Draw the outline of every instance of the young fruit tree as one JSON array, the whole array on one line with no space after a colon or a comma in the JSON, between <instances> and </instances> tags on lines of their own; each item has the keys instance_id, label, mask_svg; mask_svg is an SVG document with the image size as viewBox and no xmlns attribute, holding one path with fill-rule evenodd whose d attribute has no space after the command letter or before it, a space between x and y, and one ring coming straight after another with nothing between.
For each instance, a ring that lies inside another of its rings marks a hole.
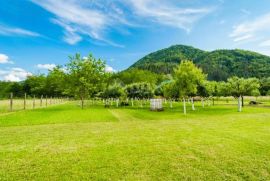
<instances>
[{"instance_id":1,"label":"young fruit tree","mask_svg":"<svg viewBox=\"0 0 270 181\"><path fill-rule=\"evenodd\" d=\"M111 98L115 99L116 103L116 107L120 106L119 105L119 99L121 100L125 100L126 96L125 92L122 85L120 83L114 82L114 84L110 85L108 85L108 86L104 91L102 95L102 97L106 99L106 103L107 101L107 99L113 99Z\"/></svg>"},{"instance_id":2,"label":"young fruit tree","mask_svg":"<svg viewBox=\"0 0 270 181\"><path fill-rule=\"evenodd\" d=\"M81 101L81 107L83 110L84 106L84 100L87 98L91 97L96 93L100 91L104 85L104 83L105 79L106 81L107 75L105 71L105 62L99 59L98 60L94 58L91 54L87 57L82 58L80 54L76 54L74 57L70 57L70 63L68 63L66 67L67 75L68 92L74 96L74 97L78 97Z\"/></svg>"},{"instance_id":3,"label":"young fruit tree","mask_svg":"<svg viewBox=\"0 0 270 181\"><path fill-rule=\"evenodd\" d=\"M206 75L202 72L202 70L194 65L192 61L190 61L184 60L186 61L182 61L178 67L175 72L175 83L177 87L179 93L179 97L183 99L183 102L184 114L186 114L186 98L187 98L191 95L196 95L198 86L199 85L206 79Z\"/></svg>"},{"instance_id":4,"label":"young fruit tree","mask_svg":"<svg viewBox=\"0 0 270 181\"><path fill-rule=\"evenodd\" d=\"M250 96L254 94L255 93L259 92L260 84L259 80L255 78L250 78L246 79L237 77L231 77L233 78L229 78L227 82L228 82L228 89L232 96L238 98L238 111L241 112L244 105L244 96Z\"/></svg>"},{"instance_id":5,"label":"young fruit tree","mask_svg":"<svg viewBox=\"0 0 270 181\"><path fill-rule=\"evenodd\" d=\"M172 108L172 100L175 99L179 98L179 92L178 88L175 83L175 81L171 80L173 81L168 82L162 86L163 92L165 98L170 100L170 108Z\"/></svg>"},{"instance_id":6,"label":"young fruit tree","mask_svg":"<svg viewBox=\"0 0 270 181\"><path fill-rule=\"evenodd\" d=\"M210 105L209 99L212 97L217 95L217 82L213 81L208 81L206 80L204 81L199 85L197 89L198 89L198 93L197 94L201 97L202 107L204 107L205 103L205 98L208 102L208 105ZM213 106L214 104L214 98L213 100Z\"/></svg>"}]
</instances>

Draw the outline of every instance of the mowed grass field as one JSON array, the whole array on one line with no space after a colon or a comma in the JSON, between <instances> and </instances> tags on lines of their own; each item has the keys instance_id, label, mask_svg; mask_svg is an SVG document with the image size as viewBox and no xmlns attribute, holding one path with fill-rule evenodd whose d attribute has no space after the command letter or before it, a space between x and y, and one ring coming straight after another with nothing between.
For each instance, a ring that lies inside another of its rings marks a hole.
<instances>
[{"instance_id":1,"label":"mowed grass field","mask_svg":"<svg viewBox=\"0 0 270 181\"><path fill-rule=\"evenodd\" d=\"M148 108L114 108L106 109L101 106L89 106L82 111L74 101L66 104L52 106L48 108L23 111L7 114L0 114L0 180L129 180L270 180L270 108L256 107L245 107L242 113L238 113L236 106L227 105L207 106L203 109L198 103L196 111L192 111L188 103L188 116L183 116L181 104L175 103L173 109L166 108L164 112L150 112Z\"/></svg>"}]
</instances>

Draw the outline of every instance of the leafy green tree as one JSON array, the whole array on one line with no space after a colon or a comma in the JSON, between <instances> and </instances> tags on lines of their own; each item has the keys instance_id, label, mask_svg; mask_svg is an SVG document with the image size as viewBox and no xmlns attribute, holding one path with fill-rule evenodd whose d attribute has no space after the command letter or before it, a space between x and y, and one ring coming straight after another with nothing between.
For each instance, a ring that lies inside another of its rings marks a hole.
<instances>
[{"instance_id":1,"label":"leafy green tree","mask_svg":"<svg viewBox=\"0 0 270 181\"><path fill-rule=\"evenodd\" d=\"M95 59L91 54L86 58L82 58L80 54L76 54L75 56L70 57L70 63L68 63L66 67L67 71L67 79L68 87L67 92L75 97L76 97L80 98L81 102L81 106L83 110L84 107L84 100L89 97L91 97L96 93L102 90L104 83L104 82L107 77L105 70L105 62L99 59Z\"/></svg>"},{"instance_id":2,"label":"leafy green tree","mask_svg":"<svg viewBox=\"0 0 270 181\"><path fill-rule=\"evenodd\" d=\"M1 99L5 99L8 98L8 97L10 93L10 87L12 83L10 82L0 81L0 97Z\"/></svg>"},{"instance_id":3,"label":"leafy green tree","mask_svg":"<svg viewBox=\"0 0 270 181\"><path fill-rule=\"evenodd\" d=\"M252 95L254 92L258 92L260 85L259 80L255 78L250 78L246 79L237 77L233 77L228 79L229 90L232 96L237 97L238 99L238 111L241 112L242 110L242 106L244 106L244 96ZM242 99L242 103L241 101Z\"/></svg>"},{"instance_id":4,"label":"leafy green tree","mask_svg":"<svg viewBox=\"0 0 270 181\"><path fill-rule=\"evenodd\" d=\"M21 82L12 82L10 86L9 87L9 92L12 92L14 97L23 97L24 95L23 83Z\"/></svg>"},{"instance_id":5,"label":"leafy green tree","mask_svg":"<svg viewBox=\"0 0 270 181\"><path fill-rule=\"evenodd\" d=\"M47 76L46 85L47 94L45 95L52 96L58 96L67 95L65 94L66 86L66 80L67 78L65 73L63 69L59 66L57 66L57 67L50 71L49 72Z\"/></svg>"},{"instance_id":6,"label":"leafy green tree","mask_svg":"<svg viewBox=\"0 0 270 181\"><path fill-rule=\"evenodd\" d=\"M161 82L163 80L164 76L165 75L160 75L149 71L136 69L129 69L112 75L111 79L116 80L120 80L126 85L136 83L146 82L151 84L154 85Z\"/></svg>"},{"instance_id":7,"label":"leafy green tree","mask_svg":"<svg viewBox=\"0 0 270 181\"><path fill-rule=\"evenodd\" d=\"M217 82L217 95L218 97L225 96L230 96L230 91L229 84L227 82L221 81L222 82Z\"/></svg>"},{"instance_id":8,"label":"leafy green tree","mask_svg":"<svg viewBox=\"0 0 270 181\"><path fill-rule=\"evenodd\" d=\"M201 96L202 100L202 105L204 108L204 98L208 98L209 99L210 97L217 96L217 85L218 83L214 81L205 81L207 80L203 81L202 82L198 87L198 95ZM214 103L214 98L213 100L213 105Z\"/></svg>"},{"instance_id":9,"label":"leafy green tree","mask_svg":"<svg viewBox=\"0 0 270 181\"><path fill-rule=\"evenodd\" d=\"M165 98L170 100L170 106L172 109L172 100L180 98L179 97L179 91L177 85L176 85L174 80L173 80L169 82L167 82L167 83L163 85L163 93Z\"/></svg>"},{"instance_id":10,"label":"leafy green tree","mask_svg":"<svg viewBox=\"0 0 270 181\"><path fill-rule=\"evenodd\" d=\"M124 96L125 92L122 85L118 83L114 83L113 85L109 85L105 90L103 94L103 97L106 98L119 98L123 96Z\"/></svg>"},{"instance_id":11,"label":"leafy green tree","mask_svg":"<svg viewBox=\"0 0 270 181\"><path fill-rule=\"evenodd\" d=\"M266 95L270 95L270 77L266 78L262 78L260 81L261 87L260 86L260 91L261 95L265 96Z\"/></svg>"},{"instance_id":12,"label":"leafy green tree","mask_svg":"<svg viewBox=\"0 0 270 181\"><path fill-rule=\"evenodd\" d=\"M25 80L24 84L24 88L26 91L26 93L30 94L32 96L39 96L39 97L47 93L46 84L46 76L42 74L43 75L36 75L30 76Z\"/></svg>"},{"instance_id":13,"label":"leafy green tree","mask_svg":"<svg viewBox=\"0 0 270 181\"><path fill-rule=\"evenodd\" d=\"M179 97L183 98L184 108L184 114L186 114L186 102L185 104L186 99L189 96L196 95L196 94L198 90L198 86L206 79L206 75L204 74L203 74L202 70L194 65L193 62L185 60L186 61L182 61L179 66L176 70L175 75L175 83L177 87L179 93Z\"/></svg>"},{"instance_id":14,"label":"leafy green tree","mask_svg":"<svg viewBox=\"0 0 270 181\"><path fill-rule=\"evenodd\" d=\"M127 85L125 88L125 92L126 90L127 97L132 98L139 98L141 99L146 98L150 98L154 96L154 90L152 85L148 83L135 83L133 84Z\"/></svg>"}]
</instances>

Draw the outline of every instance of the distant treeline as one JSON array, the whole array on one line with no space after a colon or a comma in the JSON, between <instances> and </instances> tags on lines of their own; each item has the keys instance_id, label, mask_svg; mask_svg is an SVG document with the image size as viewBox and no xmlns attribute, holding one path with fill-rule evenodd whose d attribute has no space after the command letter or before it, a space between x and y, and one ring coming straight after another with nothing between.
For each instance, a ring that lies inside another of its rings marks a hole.
<instances>
[{"instance_id":1,"label":"distant treeline","mask_svg":"<svg viewBox=\"0 0 270 181\"><path fill-rule=\"evenodd\" d=\"M0 99L7 99L12 91L14 97L24 97L25 92L29 96L35 96L62 97L64 96L77 98L82 100L91 97L114 98L126 97L141 98L150 98L156 96L166 96L163 89L168 89L170 84L174 81L175 74L160 74L145 70L133 68L117 73L111 73L105 72L105 62L101 60L96 59L91 55L86 59L77 54L73 57L70 57L70 62L64 66L59 66L52 70L46 75L45 74L29 76L25 81L19 82L0 82ZM257 95L270 95L270 77L265 77L255 80L259 83ZM204 90L205 80L203 85L198 85L196 88L198 93L203 94ZM213 85L217 86L219 82L212 81L208 81L207 85L213 84ZM189 96L197 96L195 94Z\"/></svg>"}]
</instances>

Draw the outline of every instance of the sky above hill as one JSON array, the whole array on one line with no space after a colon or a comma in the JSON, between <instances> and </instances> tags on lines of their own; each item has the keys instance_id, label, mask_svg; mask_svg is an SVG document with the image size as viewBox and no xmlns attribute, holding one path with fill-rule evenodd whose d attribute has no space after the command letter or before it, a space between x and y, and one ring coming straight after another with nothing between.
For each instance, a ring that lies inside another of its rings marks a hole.
<instances>
[{"instance_id":1,"label":"sky above hill","mask_svg":"<svg viewBox=\"0 0 270 181\"><path fill-rule=\"evenodd\" d=\"M270 0L170 0L166 1L162 0L48 0L0 0L0 80L20 81L30 74L44 73L58 64L62 65L69 61L68 56L73 55L78 52L85 56L90 52L96 57L107 61L107 71L116 71L123 70L148 53L176 44L190 45L205 50L241 48L259 52L270 56Z\"/></svg>"}]
</instances>

